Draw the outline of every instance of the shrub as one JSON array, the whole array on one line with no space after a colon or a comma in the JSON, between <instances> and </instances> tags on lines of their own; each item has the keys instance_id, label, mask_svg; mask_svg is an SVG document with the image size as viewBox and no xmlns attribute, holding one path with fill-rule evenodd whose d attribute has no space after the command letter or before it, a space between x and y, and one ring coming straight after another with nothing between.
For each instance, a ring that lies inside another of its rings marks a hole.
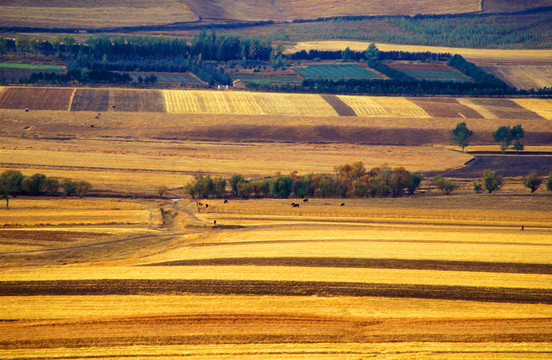
<instances>
[{"instance_id":1,"label":"shrub","mask_svg":"<svg viewBox=\"0 0 552 360\"><path fill-rule=\"evenodd\" d=\"M292 190L293 181L291 177L287 176L279 176L272 182L270 191L272 195L278 198L287 198L290 194Z\"/></svg>"},{"instance_id":2,"label":"shrub","mask_svg":"<svg viewBox=\"0 0 552 360\"><path fill-rule=\"evenodd\" d=\"M446 195L448 195L458 188L460 186L449 179L445 179L443 176L439 175L433 178L433 182L436 186L439 189Z\"/></svg>"},{"instance_id":3,"label":"shrub","mask_svg":"<svg viewBox=\"0 0 552 360\"><path fill-rule=\"evenodd\" d=\"M536 191L540 186L542 184L543 180L536 172L532 172L527 176L523 178L523 182L524 186L530 189L532 193Z\"/></svg>"},{"instance_id":4,"label":"shrub","mask_svg":"<svg viewBox=\"0 0 552 360\"><path fill-rule=\"evenodd\" d=\"M65 195L66 196L70 196L76 192L76 185L75 181L65 178L67 179L63 179L60 184L62 188Z\"/></svg>"},{"instance_id":5,"label":"shrub","mask_svg":"<svg viewBox=\"0 0 552 360\"><path fill-rule=\"evenodd\" d=\"M492 193L492 192L500 189L503 184L503 180L502 176L497 174L493 171L488 170L483 173L482 177L482 181L484 190L488 191L488 193Z\"/></svg>"}]
</instances>

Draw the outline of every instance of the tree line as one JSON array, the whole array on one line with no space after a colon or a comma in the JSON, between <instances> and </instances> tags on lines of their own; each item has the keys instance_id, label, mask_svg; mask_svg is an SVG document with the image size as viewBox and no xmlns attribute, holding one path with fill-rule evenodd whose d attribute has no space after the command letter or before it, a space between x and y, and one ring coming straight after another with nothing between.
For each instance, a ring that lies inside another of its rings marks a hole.
<instances>
[{"instance_id":1,"label":"tree line","mask_svg":"<svg viewBox=\"0 0 552 360\"><path fill-rule=\"evenodd\" d=\"M227 196L227 186L229 186L233 197L247 199L251 197L258 198L264 197L285 198L291 197L298 198L312 197L329 198L368 197L398 197L408 194L413 194L420 185L423 178L420 174L412 173L401 167L392 169L385 165L367 170L362 162L356 162L335 167L333 174L323 173L300 175L295 171L288 175L280 175L259 179L246 179L242 174L235 174L228 178L219 177L213 178L208 175L199 175L184 187L185 192L193 198L207 198L211 197L220 198Z\"/></svg>"},{"instance_id":2,"label":"tree line","mask_svg":"<svg viewBox=\"0 0 552 360\"><path fill-rule=\"evenodd\" d=\"M6 202L6 208L9 209L9 203L10 197L16 197L20 195L36 196L49 195L56 195L60 189L65 196L73 196L84 197L92 187L90 183L84 180L75 180L67 178L60 180L53 177L49 177L40 173L36 173L31 176L24 176L20 170L5 170L0 176L0 193L2 197Z\"/></svg>"}]
</instances>

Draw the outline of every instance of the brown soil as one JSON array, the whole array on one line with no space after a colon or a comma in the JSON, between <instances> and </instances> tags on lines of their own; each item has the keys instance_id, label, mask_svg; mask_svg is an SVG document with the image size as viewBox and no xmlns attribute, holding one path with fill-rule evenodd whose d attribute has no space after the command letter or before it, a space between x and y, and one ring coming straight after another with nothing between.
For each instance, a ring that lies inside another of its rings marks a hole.
<instances>
[{"instance_id":1,"label":"brown soil","mask_svg":"<svg viewBox=\"0 0 552 360\"><path fill-rule=\"evenodd\" d=\"M162 93L160 91L152 90L137 91L129 90L110 90L110 107L117 111L140 112L166 112L164 100Z\"/></svg>"},{"instance_id":2,"label":"brown soil","mask_svg":"<svg viewBox=\"0 0 552 360\"><path fill-rule=\"evenodd\" d=\"M433 342L545 342L551 340L550 319L459 320L447 319L418 320L414 319L389 319L369 320L316 316L301 316L286 314L193 314L177 316L157 316L138 318L100 319L92 321L25 321L14 323L5 322L0 324L1 336L0 349L33 348L73 348L99 346L143 345L246 344L286 343L372 343L406 341Z\"/></svg>"},{"instance_id":3,"label":"brown soil","mask_svg":"<svg viewBox=\"0 0 552 360\"><path fill-rule=\"evenodd\" d=\"M357 115L353 109L348 105L336 96L334 95L321 95L323 99L331 105L335 110L338 114L340 116L357 116Z\"/></svg>"},{"instance_id":4,"label":"brown soil","mask_svg":"<svg viewBox=\"0 0 552 360\"><path fill-rule=\"evenodd\" d=\"M91 111L98 112L107 111L109 106L109 90L83 89L76 89L76 90L71 107L71 111Z\"/></svg>"},{"instance_id":5,"label":"brown soil","mask_svg":"<svg viewBox=\"0 0 552 360\"><path fill-rule=\"evenodd\" d=\"M525 176L532 172L536 172L541 176L547 176L550 172L552 168L552 155L531 155L511 153L507 155L478 155L463 168L445 172L444 176L459 178L480 178L482 173L486 170L492 169L502 176L513 177Z\"/></svg>"},{"instance_id":6,"label":"brown soil","mask_svg":"<svg viewBox=\"0 0 552 360\"><path fill-rule=\"evenodd\" d=\"M82 280L34 281L5 281L0 284L0 296L81 295L133 295L192 294L215 295L298 296L338 296L371 297L377 296L405 298L456 300L534 304L552 304L552 290L544 289L504 288L431 285L351 283L343 283L300 281L272 281L192 280L144 280L127 279L123 280Z\"/></svg>"},{"instance_id":7,"label":"brown soil","mask_svg":"<svg viewBox=\"0 0 552 360\"><path fill-rule=\"evenodd\" d=\"M250 266L282 266L307 267L363 268L409 269L423 270L456 271L491 272L508 273L552 274L552 265L548 264L533 264L511 263L496 262L492 263L469 261L414 260L396 259L375 259L353 258L331 258L317 257L313 258L303 257L280 257L264 258L257 257L253 258L219 258L205 259L183 260L152 264L146 266L211 266L216 265L227 266L231 265Z\"/></svg>"},{"instance_id":8,"label":"brown soil","mask_svg":"<svg viewBox=\"0 0 552 360\"><path fill-rule=\"evenodd\" d=\"M54 88L15 88L7 88L0 92L0 108L9 109L24 109L28 108L32 110L68 110L70 103L71 96L74 90L66 88L62 89Z\"/></svg>"},{"instance_id":9,"label":"brown soil","mask_svg":"<svg viewBox=\"0 0 552 360\"><path fill-rule=\"evenodd\" d=\"M456 99L450 98L424 98L414 97L408 99L424 109L427 113L433 117L458 118L465 118L480 119L484 117L473 109L460 103Z\"/></svg>"}]
</instances>

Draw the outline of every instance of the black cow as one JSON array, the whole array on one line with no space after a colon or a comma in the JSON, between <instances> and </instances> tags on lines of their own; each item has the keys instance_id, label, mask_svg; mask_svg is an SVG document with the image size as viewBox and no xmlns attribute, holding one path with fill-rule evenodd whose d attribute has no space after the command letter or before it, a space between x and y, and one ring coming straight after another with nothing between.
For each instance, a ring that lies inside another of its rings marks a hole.
<instances>
[{"instance_id":1,"label":"black cow","mask_svg":"<svg viewBox=\"0 0 552 360\"><path fill-rule=\"evenodd\" d=\"M308 202L308 199L306 198L304 199L303 200L304 203Z\"/></svg>"},{"instance_id":2,"label":"black cow","mask_svg":"<svg viewBox=\"0 0 552 360\"><path fill-rule=\"evenodd\" d=\"M340 207L341 206L345 206L345 203L341 203Z\"/></svg>"}]
</instances>

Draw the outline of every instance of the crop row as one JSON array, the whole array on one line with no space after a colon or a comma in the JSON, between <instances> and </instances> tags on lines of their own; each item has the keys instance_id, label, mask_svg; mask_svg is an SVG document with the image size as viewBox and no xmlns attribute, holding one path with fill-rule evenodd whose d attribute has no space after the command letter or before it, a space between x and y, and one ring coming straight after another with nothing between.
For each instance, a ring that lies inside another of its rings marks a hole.
<instances>
[{"instance_id":1,"label":"crop row","mask_svg":"<svg viewBox=\"0 0 552 360\"><path fill-rule=\"evenodd\" d=\"M380 97L339 95L335 96L323 96L315 94L295 94L228 91L184 90L131 90L68 88L40 88L6 87L0 89L0 109L14 109L103 112L108 111L143 112L165 112L181 114L190 113L219 114L309 116L320 117L341 116L388 117L419 118L442 117L458 118L552 119L552 99L473 99Z\"/></svg>"}]
</instances>

